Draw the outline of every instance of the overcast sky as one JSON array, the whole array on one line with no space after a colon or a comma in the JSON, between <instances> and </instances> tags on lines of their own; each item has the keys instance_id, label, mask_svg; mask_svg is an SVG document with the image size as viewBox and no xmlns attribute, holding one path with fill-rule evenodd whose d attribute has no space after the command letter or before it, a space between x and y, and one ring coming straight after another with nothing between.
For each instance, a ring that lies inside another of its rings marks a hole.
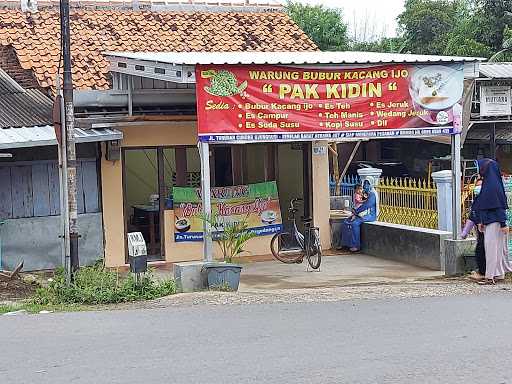
<instances>
[{"instance_id":1,"label":"overcast sky","mask_svg":"<svg viewBox=\"0 0 512 384\"><path fill-rule=\"evenodd\" d=\"M382 35L391 36L395 36L396 32L396 17L403 9L404 0L299 0L304 3L315 4L322 4L329 7L338 7L343 9L345 21L349 24L351 37L355 37L359 40L364 39L369 40L380 37ZM367 24L364 20L368 20Z\"/></svg>"}]
</instances>

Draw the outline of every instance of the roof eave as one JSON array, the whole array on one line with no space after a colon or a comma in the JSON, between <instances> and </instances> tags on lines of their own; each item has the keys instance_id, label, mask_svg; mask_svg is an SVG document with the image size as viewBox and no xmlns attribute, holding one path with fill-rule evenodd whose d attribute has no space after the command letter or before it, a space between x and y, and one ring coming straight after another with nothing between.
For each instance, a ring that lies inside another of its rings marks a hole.
<instances>
[{"instance_id":1,"label":"roof eave","mask_svg":"<svg viewBox=\"0 0 512 384\"><path fill-rule=\"evenodd\" d=\"M221 65L225 64L232 65L356 65L383 64L387 63L396 64L414 63L418 64L433 63L478 63L487 59L475 57L466 57L422 55L364 52L350 51L337 52L313 51L284 52L280 51L254 52L118 52L108 51L103 53L107 57L130 60L135 60L176 65Z\"/></svg>"}]
</instances>

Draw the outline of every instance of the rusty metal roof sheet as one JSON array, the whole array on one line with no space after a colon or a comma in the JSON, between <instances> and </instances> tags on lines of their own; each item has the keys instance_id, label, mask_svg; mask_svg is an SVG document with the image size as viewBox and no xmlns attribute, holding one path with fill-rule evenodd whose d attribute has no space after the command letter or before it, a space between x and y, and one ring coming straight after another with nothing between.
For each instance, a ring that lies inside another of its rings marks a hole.
<instances>
[{"instance_id":1,"label":"rusty metal roof sheet","mask_svg":"<svg viewBox=\"0 0 512 384\"><path fill-rule=\"evenodd\" d=\"M0 68L0 149L4 149L52 145L57 145L55 132L52 123L52 117L53 101L38 90L34 89L25 90ZM77 143L96 142L100 141L119 140L123 138L122 132L111 128L91 129L85 129L75 128L75 138Z\"/></svg>"},{"instance_id":2,"label":"rusty metal roof sheet","mask_svg":"<svg viewBox=\"0 0 512 384\"><path fill-rule=\"evenodd\" d=\"M7 149L41 146L57 145L56 135L53 126L45 125L46 126L24 127L0 129L0 149ZM112 128L88 129L86 130L75 128L75 139L77 143L83 143L116 140L121 140L123 137L123 132Z\"/></svg>"}]
</instances>

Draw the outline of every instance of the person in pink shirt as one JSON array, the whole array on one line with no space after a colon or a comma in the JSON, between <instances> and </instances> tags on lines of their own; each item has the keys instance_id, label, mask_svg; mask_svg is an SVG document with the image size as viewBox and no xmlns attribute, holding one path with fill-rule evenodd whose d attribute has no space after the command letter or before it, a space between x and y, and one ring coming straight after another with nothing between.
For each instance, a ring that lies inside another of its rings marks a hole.
<instances>
[{"instance_id":1,"label":"person in pink shirt","mask_svg":"<svg viewBox=\"0 0 512 384\"><path fill-rule=\"evenodd\" d=\"M360 207L366 199L365 196L363 188L361 185L356 185L354 193L354 209L356 209Z\"/></svg>"}]
</instances>

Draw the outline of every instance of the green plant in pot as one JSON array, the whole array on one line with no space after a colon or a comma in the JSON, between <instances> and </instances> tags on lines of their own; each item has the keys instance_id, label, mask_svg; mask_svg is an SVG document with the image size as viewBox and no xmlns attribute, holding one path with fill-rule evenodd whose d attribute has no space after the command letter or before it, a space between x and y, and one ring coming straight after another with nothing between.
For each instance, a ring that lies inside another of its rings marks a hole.
<instances>
[{"instance_id":1,"label":"green plant in pot","mask_svg":"<svg viewBox=\"0 0 512 384\"><path fill-rule=\"evenodd\" d=\"M241 266L233 263L233 259L245 252L244 248L247 242L256 235L248 229L247 217L239 221L229 222L225 222L220 218L218 214L214 213L209 216L203 216L202 219L209 224L212 230L211 236L212 240L218 244L223 256L223 262L214 262L206 264L204 268L208 275L208 285L210 289L215 288L222 287L224 291L226 286L231 290L237 290L240 278Z\"/></svg>"}]
</instances>

